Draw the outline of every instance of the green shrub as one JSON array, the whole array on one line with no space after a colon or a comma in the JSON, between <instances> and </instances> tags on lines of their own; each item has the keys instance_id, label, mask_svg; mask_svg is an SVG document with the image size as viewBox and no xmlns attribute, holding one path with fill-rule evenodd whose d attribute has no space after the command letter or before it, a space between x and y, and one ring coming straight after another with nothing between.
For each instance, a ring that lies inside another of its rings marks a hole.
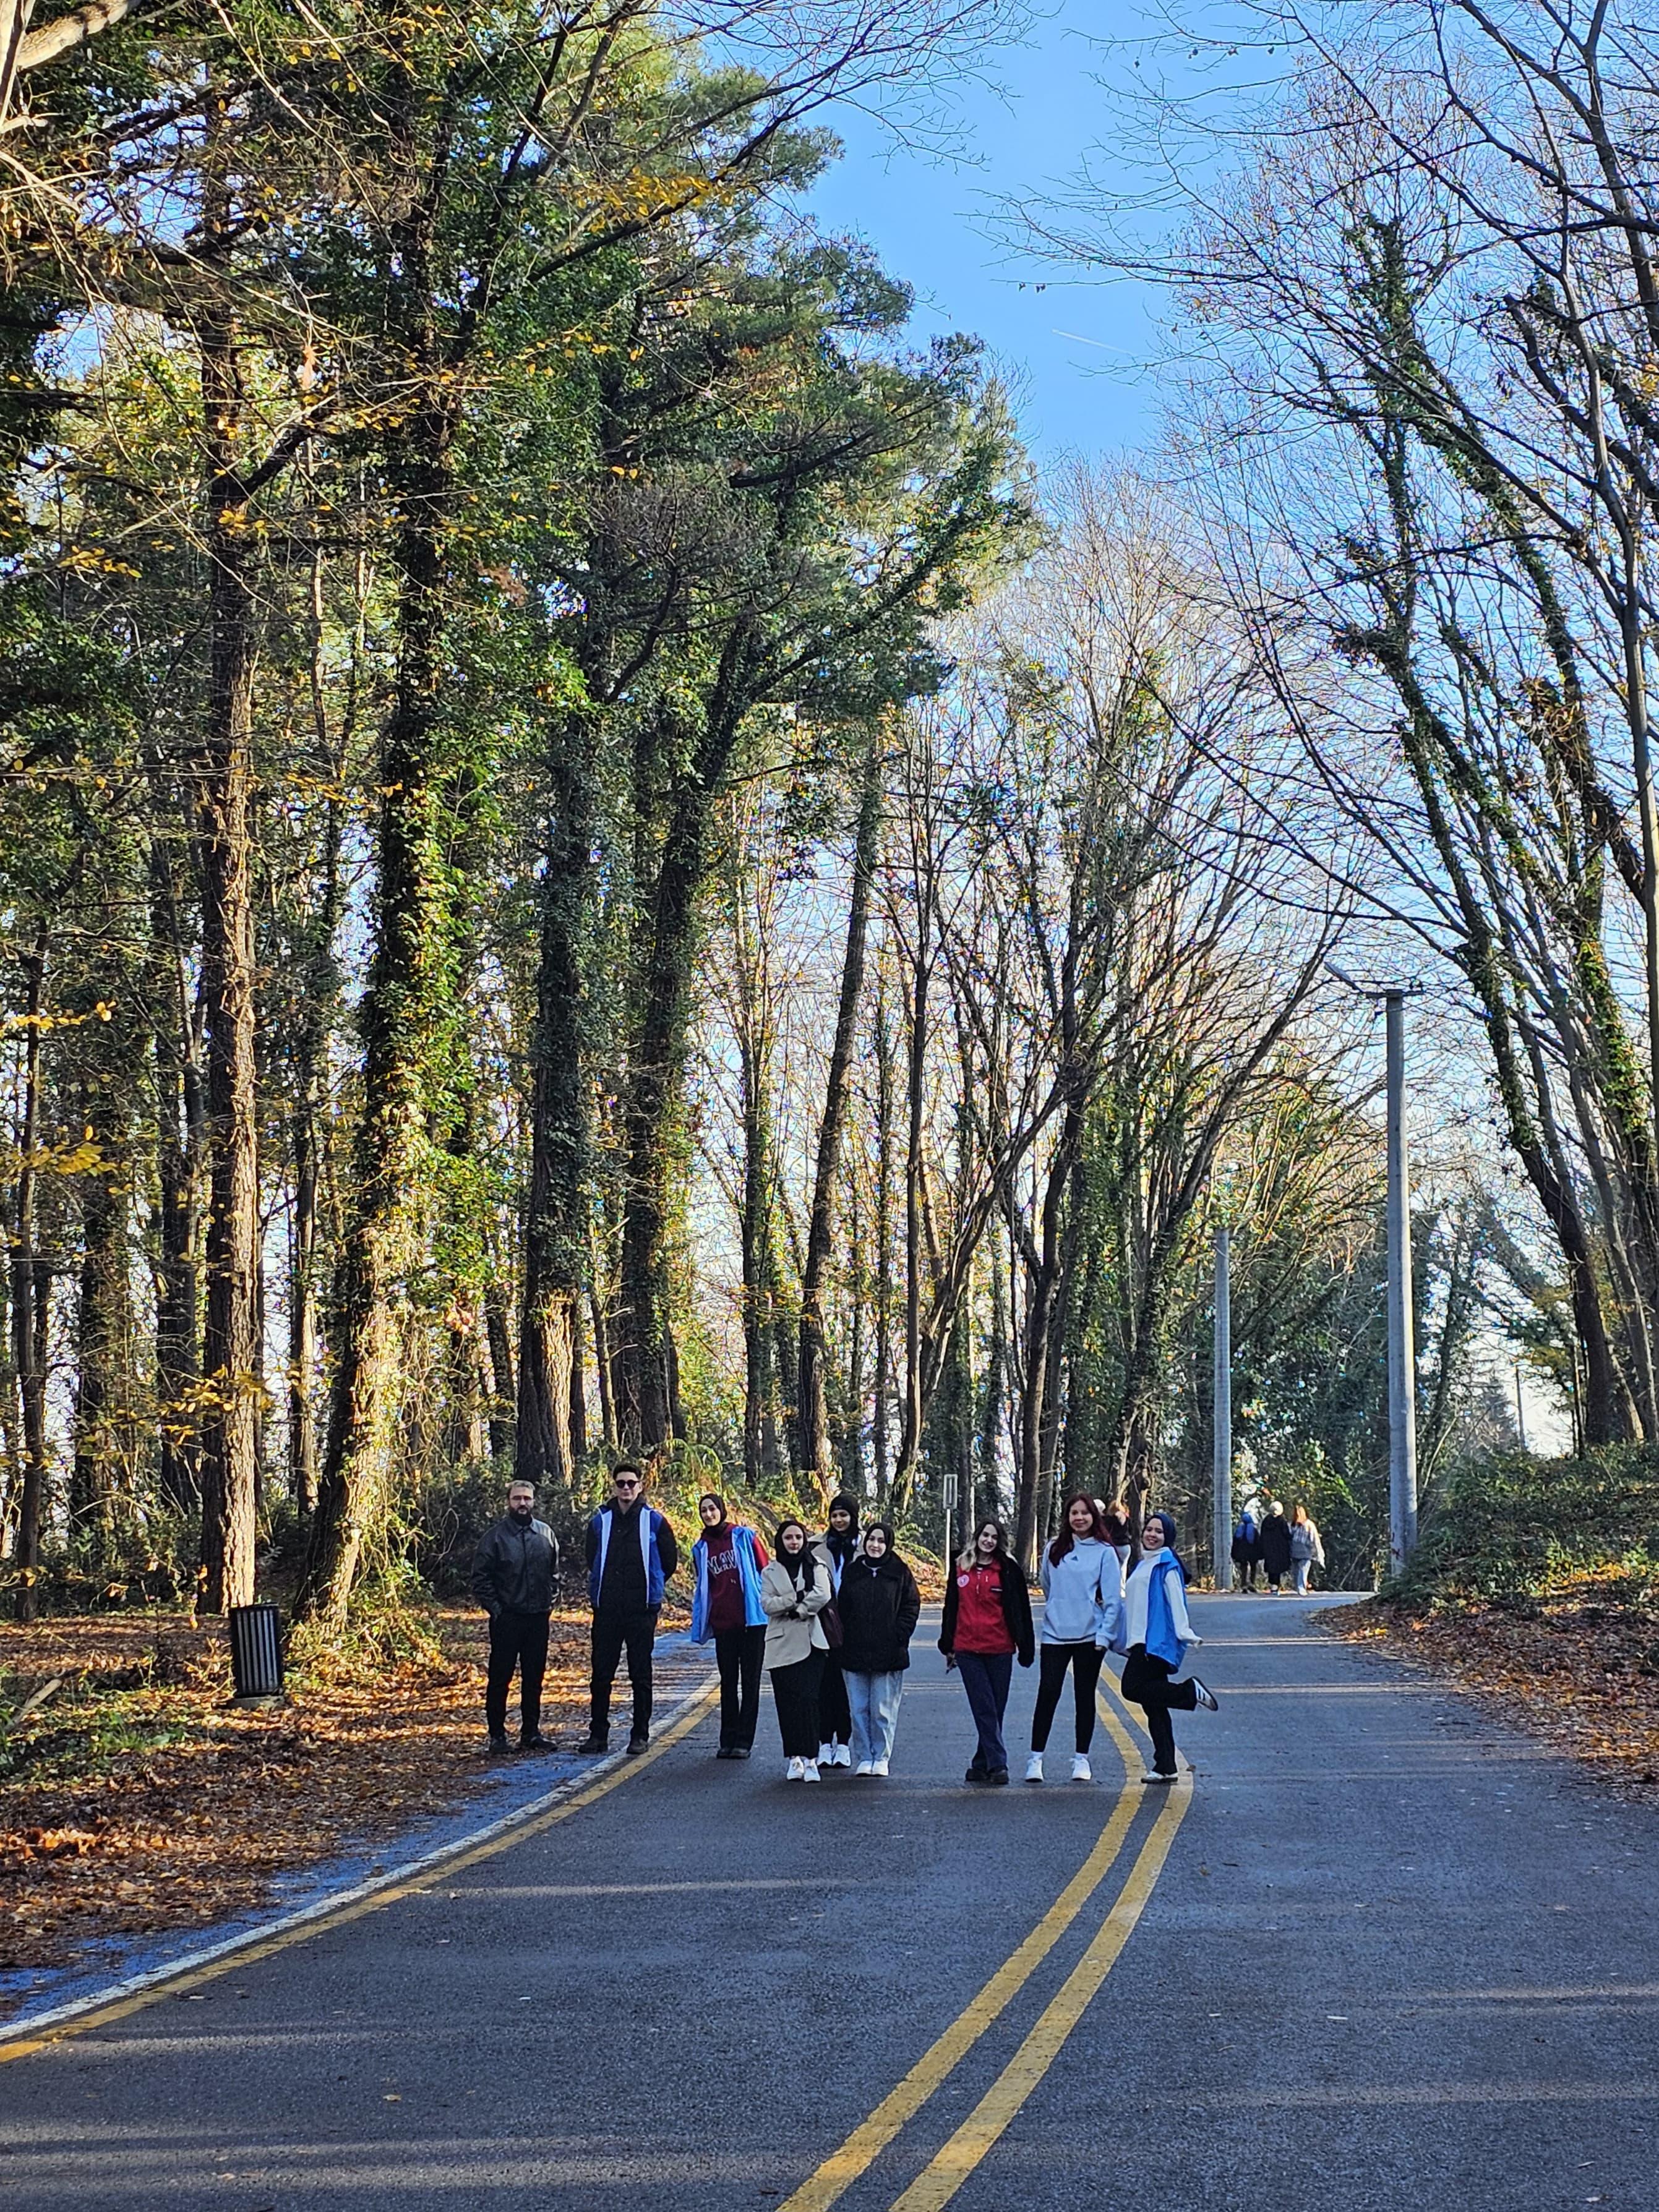
<instances>
[{"instance_id":1,"label":"green shrub","mask_svg":"<svg viewBox=\"0 0 1659 2212\"><path fill-rule=\"evenodd\" d=\"M1388 1592L1413 1605L1473 1599L1519 1603L1538 1597L1569 1572L1618 1565L1638 1575L1659 1559L1659 1452L1646 1447L1608 1447L1579 1460L1540 1460L1516 1451L1464 1462L1449 1470L1406 1572Z\"/></svg>"}]
</instances>

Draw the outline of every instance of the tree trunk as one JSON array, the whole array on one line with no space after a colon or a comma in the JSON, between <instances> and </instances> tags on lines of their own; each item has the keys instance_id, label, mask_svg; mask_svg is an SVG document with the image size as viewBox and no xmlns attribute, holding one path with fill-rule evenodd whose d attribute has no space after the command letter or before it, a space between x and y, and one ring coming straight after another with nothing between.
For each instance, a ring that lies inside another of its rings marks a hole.
<instances>
[{"instance_id":1,"label":"tree trunk","mask_svg":"<svg viewBox=\"0 0 1659 2212\"><path fill-rule=\"evenodd\" d=\"M878 987L875 1041L876 1067L876 1145L875 1335L872 1406L872 1461L877 1503L882 1512L887 1511L891 1489L889 1413L893 1370L892 1300L894 1253L892 1188L893 1058L884 995Z\"/></svg>"},{"instance_id":2,"label":"tree trunk","mask_svg":"<svg viewBox=\"0 0 1659 2212\"><path fill-rule=\"evenodd\" d=\"M180 939L177 894L163 830L152 836L150 852L151 915L158 999L173 1001L176 1033L158 1019L155 1035L158 1116L155 1339L160 1490L169 1509L183 1516L199 1521L201 1498L198 1452L200 1350L199 1247L206 1115L199 1061L198 1013L186 999L184 982L186 956Z\"/></svg>"},{"instance_id":3,"label":"tree trunk","mask_svg":"<svg viewBox=\"0 0 1659 2212\"><path fill-rule=\"evenodd\" d=\"M230 323L214 321L198 332L204 446L209 468L204 535L210 572L210 669L206 738L198 798L198 840L203 893L202 977L206 1026L210 1190L205 1258L207 1281L201 1450L203 1607L212 1613L251 1601L253 1595L258 1437L256 1308L259 1233L254 957L250 831L254 607L247 494L240 476L242 395L237 334Z\"/></svg>"},{"instance_id":4,"label":"tree trunk","mask_svg":"<svg viewBox=\"0 0 1659 2212\"><path fill-rule=\"evenodd\" d=\"M70 1495L70 1517L83 1537L92 1539L92 1553L101 1572L110 1567L123 1503L130 1511L137 1486L138 1449L131 1393L133 1318L129 1270L127 1166L125 1161L107 1160L104 1169L82 1179L82 1253L76 1331L76 1383Z\"/></svg>"},{"instance_id":5,"label":"tree trunk","mask_svg":"<svg viewBox=\"0 0 1659 2212\"><path fill-rule=\"evenodd\" d=\"M577 1360L587 1235L589 1139L585 1087L583 979L591 891L595 730L594 715L577 714L561 722L548 763L552 803L541 886L535 1024L533 1039L530 1184L526 1218L515 1458L515 1476L572 1493L579 1455L572 1428L572 1409L578 1401Z\"/></svg>"},{"instance_id":6,"label":"tree trunk","mask_svg":"<svg viewBox=\"0 0 1659 2212\"><path fill-rule=\"evenodd\" d=\"M799 1465L826 1479L830 1470L823 1283L833 1236L834 1198L858 1005L863 990L870 894L880 850L882 804L881 744L873 731L864 766L839 1007L829 1063L826 1100L820 1131L805 1261L802 1274L798 1359L797 1424Z\"/></svg>"},{"instance_id":7,"label":"tree trunk","mask_svg":"<svg viewBox=\"0 0 1659 2212\"><path fill-rule=\"evenodd\" d=\"M632 1060L623 1118L626 1163L614 1366L617 1424L624 1447L649 1452L660 1449L684 1422L674 1381L668 1312L668 1245L671 1139L681 1098L697 901L704 882L708 830L741 713L742 680L750 641L741 624L728 641L696 758L678 786L661 857L635 982L642 1001L634 1027Z\"/></svg>"},{"instance_id":8,"label":"tree trunk","mask_svg":"<svg viewBox=\"0 0 1659 2212\"><path fill-rule=\"evenodd\" d=\"M23 1461L15 1557L19 1577L18 1618L26 1623L37 1619L40 1601L38 1584L49 1465L46 1421L46 1320L51 1285L35 1249L36 1157L40 1139L40 1066L43 1006L49 932L44 921L38 926L34 945L22 957L26 994L23 1095L10 1273L13 1354L22 1411Z\"/></svg>"},{"instance_id":9,"label":"tree trunk","mask_svg":"<svg viewBox=\"0 0 1659 2212\"><path fill-rule=\"evenodd\" d=\"M442 650L448 611L445 527L453 511L452 422L435 375L387 459L402 522L393 550L399 594L397 680L376 762L381 807L377 927L369 985L362 1004L366 1107L358 1129L351 1207L338 1273L332 1336L337 1350L326 1449L299 1609L340 1624L367 1545L383 1525L404 1388L400 1300L427 1249L425 1199L455 1051L457 944L449 857L454 813L442 699L447 672ZM430 332L405 339L416 360L431 361ZM420 263L419 240L410 241L410 259Z\"/></svg>"},{"instance_id":10,"label":"tree trunk","mask_svg":"<svg viewBox=\"0 0 1659 2212\"><path fill-rule=\"evenodd\" d=\"M922 1308L924 1261L923 1185L924 1165L923 1150L930 966L924 957L916 966L911 998L906 1074L907 1125L906 1158L906 1238L905 1373L900 1449L894 1487L894 1511L902 1516L909 1509L916 1477L924 1413L923 1373L924 1351ZM918 915L918 934L929 926L925 906Z\"/></svg>"},{"instance_id":11,"label":"tree trunk","mask_svg":"<svg viewBox=\"0 0 1659 2212\"><path fill-rule=\"evenodd\" d=\"M485 1315L491 1382L491 1401L489 1426L491 1458L503 1461L513 1450L516 1428L511 1412L515 1404L515 1373L506 1297L497 1272L492 1270L485 1289ZM580 1443L572 1442L578 1455L586 1449L585 1433ZM576 1425L575 1409L580 1399L573 1397L573 1431Z\"/></svg>"}]
</instances>

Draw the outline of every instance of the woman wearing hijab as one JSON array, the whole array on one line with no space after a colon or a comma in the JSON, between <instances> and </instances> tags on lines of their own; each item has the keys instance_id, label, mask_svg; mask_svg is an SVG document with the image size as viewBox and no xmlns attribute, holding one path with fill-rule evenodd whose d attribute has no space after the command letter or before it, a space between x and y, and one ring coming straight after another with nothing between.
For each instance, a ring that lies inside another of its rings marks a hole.
<instances>
[{"instance_id":1,"label":"woman wearing hijab","mask_svg":"<svg viewBox=\"0 0 1659 2212\"><path fill-rule=\"evenodd\" d=\"M989 1517L978 1526L972 1545L957 1559L947 1580L939 1649L946 1656L948 1668L960 1671L978 1731L979 1747L964 1778L972 1786L1004 1786L1009 1779L1002 1728L1016 1655L1022 1668L1031 1666L1035 1653L1031 1608L1024 1575L1009 1553L1001 1522Z\"/></svg>"},{"instance_id":2,"label":"woman wearing hijab","mask_svg":"<svg viewBox=\"0 0 1659 2212\"><path fill-rule=\"evenodd\" d=\"M765 1547L753 1528L729 1521L725 1500L717 1493L705 1493L698 1503L703 1531L691 1549L694 1579L692 1635L694 1643L713 1642L721 1687L721 1728L717 1759L747 1760L751 1755L759 1714L760 1678L765 1661L766 1618L760 1599L760 1577L769 1561Z\"/></svg>"},{"instance_id":3,"label":"woman wearing hijab","mask_svg":"<svg viewBox=\"0 0 1659 2212\"><path fill-rule=\"evenodd\" d=\"M851 1725L848 1692L839 1651L832 1646L826 1656L820 1691L818 1759L824 1767L851 1765ZM816 1540L816 1548L830 1577L833 1593L837 1599L847 1566L857 1554L860 1539L857 1503L849 1493L839 1492L831 1500L826 1533Z\"/></svg>"},{"instance_id":4,"label":"woman wearing hijab","mask_svg":"<svg viewBox=\"0 0 1659 2212\"><path fill-rule=\"evenodd\" d=\"M819 1617L832 1598L828 1573L809 1542L804 1524L793 1518L784 1521L777 1533L777 1553L760 1577L760 1601L765 1618L765 1658L772 1680L789 1779L818 1783L818 1702L827 1641Z\"/></svg>"},{"instance_id":5,"label":"woman wearing hijab","mask_svg":"<svg viewBox=\"0 0 1659 2212\"><path fill-rule=\"evenodd\" d=\"M1143 1705L1154 1747L1154 1766L1143 1778L1147 1784L1173 1784L1177 1771L1171 1710L1218 1710L1217 1698L1196 1675L1181 1683L1172 1680L1186 1652L1202 1641L1192 1631L1186 1601L1184 1571L1174 1547L1176 1531L1173 1519L1165 1513L1150 1514L1143 1527L1139 1553L1125 1585L1120 1642L1126 1653L1121 1684L1125 1698Z\"/></svg>"},{"instance_id":6,"label":"woman wearing hijab","mask_svg":"<svg viewBox=\"0 0 1659 2212\"><path fill-rule=\"evenodd\" d=\"M1124 1584L1116 1552L1105 1537L1096 1502L1080 1492L1067 1500L1059 1534L1044 1553L1040 1571L1045 1601L1039 1657L1040 1678L1025 1781L1034 1784L1044 1781L1043 1756L1068 1669L1072 1673L1075 1716L1072 1781L1093 1779L1089 1757L1095 1722L1095 1693L1106 1650L1117 1635Z\"/></svg>"},{"instance_id":7,"label":"woman wearing hijab","mask_svg":"<svg viewBox=\"0 0 1659 2212\"><path fill-rule=\"evenodd\" d=\"M861 1550L844 1572L836 1601L844 1638L839 1658L849 1698L857 1775L878 1778L887 1778L911 1639L919 1617L921 1596L912 1570L895 1554L892 1524L877 1520L864 1529Z\"/></svg>"}]
</instances>

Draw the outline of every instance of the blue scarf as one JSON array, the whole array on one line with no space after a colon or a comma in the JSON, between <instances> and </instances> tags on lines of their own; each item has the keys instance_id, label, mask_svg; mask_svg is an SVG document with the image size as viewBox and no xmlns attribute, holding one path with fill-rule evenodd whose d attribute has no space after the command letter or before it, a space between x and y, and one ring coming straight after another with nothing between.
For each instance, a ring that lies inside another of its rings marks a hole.
<instances>
[{"instance_id":1,"label":"blue scarf","mask_svg":"<svg viewBox=\"0 0 1659 2212\"><path fill-rule=\"evenodd\" d=\"M1180 1667L1185 1646L1174 1629L1166 1585L1167 1574L1181 1571L1173 1552L1167 1547L1158 1553L1146 1571L1150 1577L1148 1596L1146 1648L1149 1653L1165 1661L1173 1669Z\"/></svg>"}]
</instances>

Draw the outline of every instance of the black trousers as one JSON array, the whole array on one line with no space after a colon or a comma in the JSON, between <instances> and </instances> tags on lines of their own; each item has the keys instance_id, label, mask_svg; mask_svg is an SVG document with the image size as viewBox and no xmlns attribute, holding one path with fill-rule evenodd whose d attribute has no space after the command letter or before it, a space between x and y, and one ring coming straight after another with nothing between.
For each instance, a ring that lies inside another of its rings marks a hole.
<instances>
[{"instance_id":1,"label":"black trousers","mask_svg":"<svg viewBox=\"0 0 1659 2212\"><path fill-rule=\"evenodd\" d=\"M492 1736L505 1733L508 1695L515 1668L520 1670L521 1734L527 1739L538 1733L542 1687L549 1642L549 1614L503 1611L491 1618L485 1705L487 1727Z\"/></svg>"},{"instance_id":2,"label":"black trousers","mask_svg":"<svg viewBox=\"0 0 1659 2212\"><path fill-rule=\"evenodd\" d=\"M764 1668L765 1625L717 1632L714 1641L721 1690L720 1747L752 1749L757 1727L761 1674Z\"/></svg>"},{"instance_id":3,"label":"black trousers","mask_svg":"<svg viewBox=\"0 0 1659 2212\"><path fill-rule=\"evenodd\" d=\"M819 1742L849 1743L851 1733L851 1710L839 1654L833 1650L822 1655L824 1663L820 1684L818 1717Z\"/></svg>"},{"instance_id":4,"label":"black trousers","mask_svg":"<svg viewBox=\"0 0 1659 2212\"><path fill-rule=\"evenodd\" d=\"M1124 1697L1143 1706L1154 1747L1154 1770L1160 1774L1174 1774L1177 1771L1171 1710L1194 1711L1197 1705L1197 1692L1192 1681L1172 1681L1173 1670L1167 1662L1147 1651L1144 1644L1132 1645L1125 1660L1121 1685Z\"/></svg>"},{"instance_id":5,"label":"black trousers","mask_svg":"<svg viewBox=\"0 0 1659 2212\"><path fill-rule=\"evenodd\" d=\"M595 1614L592 1632L592 1668L590 1694L590 1726L595 1735L607 1733L612 1687L625 1645L632 1701L631 1728L635 1735L647 1732L651 1715L653 1686L652 1653L657 1616L656 1610L625 1613L601 1611Z\"/></svg>"},{"instance_id":6,"label":"black trousers","mask_svg":"<svg viewBox=\"0 0 1659 2212\"><path fill-rule=\"evenodd\" d=\"M816 1759L820 1741L819 1734L819 1700L826 1653L814 1648L804 1660L770 1670L784 1752L786 1757Z\"/></svg>"},{"instance_id":7,"label":"black trousers","mask_svg":"<svg viewBox=\"0 0 1659 2212\"><path fill-rule=\"evenodd\" d=\"M1095 1725L1095 1692L1106 1654L1090 1640L1070 1643L1041 1644L1039 1650L1040 1679L1032 1727L1031 1747L1034 1753L1045 1750L1069 1666L1072 1669L1075 1712L1075 1749L1080 1755L1089 1753Z\"/></svg>"}]
</instances>

